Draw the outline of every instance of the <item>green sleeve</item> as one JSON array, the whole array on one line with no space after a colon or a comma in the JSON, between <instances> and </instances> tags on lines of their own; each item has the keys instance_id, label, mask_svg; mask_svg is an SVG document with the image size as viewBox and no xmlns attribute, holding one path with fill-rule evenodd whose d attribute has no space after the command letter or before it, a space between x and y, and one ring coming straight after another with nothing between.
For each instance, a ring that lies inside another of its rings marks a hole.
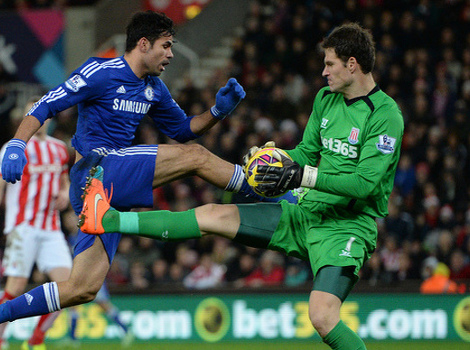
<instances>
[{"instance_id":1,"label":"green sleeve","mask_svg":"<svg viewBox=\"0 0 470 350\"><path fill-rule=\"evenodd\" d=\"M368 121L368 127L355 172L351 173L325 174L319 171L315 189L325 192L358 199L365 199L370 198L379 199L383 199L384 194L390 192L393 185L393 180L399 157L404 126L402 117L398 107L393 108L389 105L383 105L374 112ZM395 140L392 152L385 150L380 145L380 140L383 140L384 135Z\"/></svg>"}]
</instances>

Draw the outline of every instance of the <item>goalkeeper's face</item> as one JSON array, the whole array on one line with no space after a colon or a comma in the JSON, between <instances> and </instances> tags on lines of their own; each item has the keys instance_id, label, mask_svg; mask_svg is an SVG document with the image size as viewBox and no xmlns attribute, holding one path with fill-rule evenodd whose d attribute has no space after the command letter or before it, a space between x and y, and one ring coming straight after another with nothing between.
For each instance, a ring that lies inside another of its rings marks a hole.
<instances>
[{"instance_id":1,"label":"goalkeeper's face","mask_svg":"<svg viewBox=\"0 0 470 350\"><path fill-rule=\"evenodd\" d=\"M323 71L322 76L327 78L328 84L332 92L345 93L350 85L353 83L353 76L350 68L349 62L345 64L336 54L335 50L332 48L326 48L324 62L325 66Z\"/></svg>"}]
</instances>

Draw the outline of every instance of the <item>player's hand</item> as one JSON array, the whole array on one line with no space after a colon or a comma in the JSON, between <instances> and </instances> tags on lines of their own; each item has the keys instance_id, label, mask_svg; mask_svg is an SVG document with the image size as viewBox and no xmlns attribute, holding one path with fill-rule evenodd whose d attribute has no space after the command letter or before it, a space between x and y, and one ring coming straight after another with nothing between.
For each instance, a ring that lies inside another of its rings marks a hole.
<instances>
[{"instance_id":1,"label":"player's hand","mask_svg":"<svg viewBox=\"0 0 470 350\"><path fill-rule=\"evenodd\" d=\"M26 142L20 139L13 139L8 142L2 162L1 172L3 179L7 182L14 183L18 180L20 180L23 173L24 168L27 162L26 156L25 154Z\"/></svg>"},{"instance_id":2,"label":"player's hand","mask_svg":"<svg viewBox=\"0 0 470 350\"><path fill-rule=\"evenodd\" d=\"M302 181L304 169L296 162L287 157L280 152L275 150L272 155L284 165L281 167L262 165L257 165L257 175L255 176L255 180L258 184L256 187L259 192L264 194L268 197L272 197L280 195L290 190L300 187Z\"/></svg>"},{"instance_id":3,"label":"player's hand","mask_svg":"<svg viewBox=\"0 0 470 350\"><path fill-rule=\"evenodd\" d=\"M260 147L257 146L253 146L249 149L248 153L243 156L243 164L242 166L244 170L245 171L248 163L252 156L260 150L264 148L275 148L275 142L273 141L267 141L264 146Z\"/></svg>"},{"instance_id":4,"label":"player's hand","mask_svg":"<svg viewBox=\"0 0 470 350\"><path fill-rule=\"evenodd\" d=\"M246 95L246 93L241 85L237 81L235 78L230 78L225 86L219 89L218 93L216 95L216 101L215 106L212 107L211 110L212 115L217 119L222 120L234 110L239 103Z\"/></svg>"}]
</instances>

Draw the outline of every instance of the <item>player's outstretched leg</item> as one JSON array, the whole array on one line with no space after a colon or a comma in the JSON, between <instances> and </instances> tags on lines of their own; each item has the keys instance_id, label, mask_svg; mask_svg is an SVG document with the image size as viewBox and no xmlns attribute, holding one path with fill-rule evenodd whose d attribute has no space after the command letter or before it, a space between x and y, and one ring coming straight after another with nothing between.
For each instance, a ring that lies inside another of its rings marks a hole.
<instances>
[{"instance_id":1,"label":"player's outstretched leg","mask_svg":"<svg viewBox=\"0 0 470 350\"><path fill-rule=\"evenodd\" d=\"M79 219L79 227L85 233L98 235L107 232L116 232L139 235L167 241L188 239L201 237L201 233L195 216L194 209L183 212L157 211L149 212L120 212L111 207L110 200L107 195L102 182L104 171L100 165L90 171L90 176L85 187L83 197L84 204Z\"/></svg>"}]
</instances>

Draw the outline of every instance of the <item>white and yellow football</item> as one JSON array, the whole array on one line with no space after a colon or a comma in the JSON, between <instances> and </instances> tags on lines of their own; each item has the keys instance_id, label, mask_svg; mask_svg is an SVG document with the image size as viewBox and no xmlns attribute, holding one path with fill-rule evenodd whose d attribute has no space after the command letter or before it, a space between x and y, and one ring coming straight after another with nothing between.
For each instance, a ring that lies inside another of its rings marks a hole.
<instances>
[{"instance_id":1,"label":"white and yellow football","mask_svg":"<svg viewBox=\"0 0 470 350\"><path fill-rule=\"evenodd\" d=\"M279 148L273 147L265 147L267 148L262 148L253 155L251 157L246 164L245 169L245 176L248 183L253 189L256 193L262 196L265 196L265 194L260 192L257 188L258 182L254 179L257 174L257 165L264 165L277 167L281 167L283 166L282 162L272 155L274 150L275 150L283 155L289 159L292 159L285 151ZM284 193L278 195L282 196Z\"/></svg>"}]
</instances>

